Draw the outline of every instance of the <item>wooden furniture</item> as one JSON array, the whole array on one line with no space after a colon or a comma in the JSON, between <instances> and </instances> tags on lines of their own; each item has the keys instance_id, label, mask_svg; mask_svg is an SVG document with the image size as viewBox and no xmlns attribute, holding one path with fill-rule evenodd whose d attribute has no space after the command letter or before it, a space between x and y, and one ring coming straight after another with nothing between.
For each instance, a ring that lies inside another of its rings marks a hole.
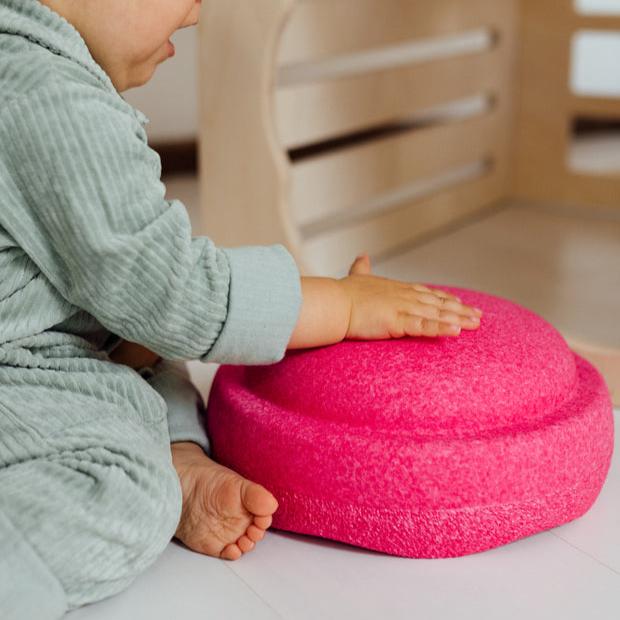
<instances>
[{"instance_id":1,"label":"wooden furniture","mask_svg":"<svg viewBox=\"0 0 620 620\"><path fill-rule=\"evenodd\" d=\"M620 18L577 15L570 0L229 0L206 0L200 26L200 97L201 129L199 154L203 231L223 246L283 243L293 253L303 275L344 275L357 254L368 251L374 263L477 218L489 217L508 204L549 205L581 217L620 218L620 175L575 173L566 166L575 117L620 118L620 100L573 96L569 86L571 39L579 29L620 29ZM602 370L618 404L620 400L620 326L609 316L609 337L602 341L575 322L562 330L570 344ZM580 274L575 265L563 264L560 278L574 278L577 299ZM609 265L610 274L620 269L620 262Z\"/></svg>"}]
</instances>

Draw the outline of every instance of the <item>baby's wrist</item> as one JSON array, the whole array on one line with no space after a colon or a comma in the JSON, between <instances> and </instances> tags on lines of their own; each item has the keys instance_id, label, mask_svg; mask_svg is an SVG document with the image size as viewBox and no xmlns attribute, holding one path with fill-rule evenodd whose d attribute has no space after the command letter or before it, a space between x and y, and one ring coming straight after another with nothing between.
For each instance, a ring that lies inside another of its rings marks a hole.
<instances>
[{"instance_id":1,"label":"baby's wrist","mask_svg":"<svg viewBox=\"0 0 620 620\"><path fill-rule=\"evenodd\" d=\"M326 277L309 277L302 277L302 295L303 301L298 321L287 348L292 349L322 346L333 344L342 341L347 332L351 305L349 295L337 279Z\"/></svg>"},{"instance_id":2,"label":"baby's wrist","mask_svg":"<svg viewBox=\"0 0 620 620\"><path fill-rule=\"evenodd\" d=\"M343 282L343 279L337 279L336 282L339 286L342 292L342 295L345 300L344 305L345 309L346 325L346 329L345 329L341 340L346 339L349 332L351 321L353 309L353 298L349 293Z\"/></svg>"}]
</instances>

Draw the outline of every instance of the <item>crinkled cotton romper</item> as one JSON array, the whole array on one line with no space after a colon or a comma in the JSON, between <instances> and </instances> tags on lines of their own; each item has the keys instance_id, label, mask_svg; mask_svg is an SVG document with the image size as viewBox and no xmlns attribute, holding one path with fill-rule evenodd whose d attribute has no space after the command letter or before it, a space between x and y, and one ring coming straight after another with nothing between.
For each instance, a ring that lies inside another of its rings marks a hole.
<instances>
[{"instance_id":1,"label":"crinkled cotton romper","mask_svg":"<svg viewBox=\"0 0 620 620\"><path fill-rule=\"evenodd\" d=\"M119 592L158 556L174 533L180 513L180 487L171 460L169 442L191 440L209 448L196 408L198 397L184 370L184 360L238 364L267 364L282 360L301 307L300 272L284 245L217 248L208 237L193 237L186 209L179 200L166 201L159 157L147 144L144 115L123 100L102 68L96 63L79 33L67 20L36 0L0 0L0 618L44 620L61 617L66 610ZM110 361L109 350L122 339L142 344L165 359L150 375Z\"/></svg>"}]
</instances>

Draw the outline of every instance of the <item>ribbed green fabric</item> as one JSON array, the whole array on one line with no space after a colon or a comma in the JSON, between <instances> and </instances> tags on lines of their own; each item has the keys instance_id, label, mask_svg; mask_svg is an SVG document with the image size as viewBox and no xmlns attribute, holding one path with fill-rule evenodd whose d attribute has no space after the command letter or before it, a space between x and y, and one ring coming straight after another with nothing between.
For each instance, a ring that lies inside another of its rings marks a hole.
<instances>
[{"instance_id":1,"label":"ribbed green fabric","mask_svg":"<svg viewBox=\"0 0 620 620\"><path fill-rule=\"evenodd\" d=\"M164 400L133 369L107 361L105 354L94 352L82 338L51 332L44 337L45 347L5 344L0 350L0 551L0 617L4 620L54 620L69 609L104 598L123 590L162 553L176 529L181 509L180 484L171 461Z\"/></svg>"},{"instance_id":2,"label":"ribbed green fabric","mask_svg":"<svg viewBox=\"0 0 620 620\"><path fill-rule=\"evenodd\" d=\"M124 100L102 68L95 62L79 32L62 17L36 0L0 0L0 549L7 551L0 556L0 618L32 618L33 603L27 593L50 602L37 618L56 618L59 604L71 607L101 598L123 588L161 552L175 528L180 508L180 490L170 459L169 441L191 440L209 447L196 407L197 392L188 380L183 360L238 364L268 364L282 360L301 307L300 274L293 258L283 245L219 248L207 236L193 236L185 206L179 200L166 200L159 156L148 145L145 128L148 118ZM111 362L108 353L120 338L139 343L166 358L151 376Z\"/></svg>"},{"instance_id":3,"label":"ribbed green fabric","mask_svg":"<svg viewBox=\"0 0 620 620\"><path fill-rule=\"evenodd\" d=\"M50 329L84 336L99 345L112 334L137 342L172 360L200 359L205 362L260 364L280 361L300 310L301 294L298 268L283 245L219 248L207 237L193 237L186 207L178 200L166 200L159 155L149 147L143 126L149 120L124 100L99 65L92 58L80 34L63 18L35 0L0 0L0 28L3 33L0 44L0 191L3 199L0 217L0 342L20 339Z\"/></svg>"}]
</instances>

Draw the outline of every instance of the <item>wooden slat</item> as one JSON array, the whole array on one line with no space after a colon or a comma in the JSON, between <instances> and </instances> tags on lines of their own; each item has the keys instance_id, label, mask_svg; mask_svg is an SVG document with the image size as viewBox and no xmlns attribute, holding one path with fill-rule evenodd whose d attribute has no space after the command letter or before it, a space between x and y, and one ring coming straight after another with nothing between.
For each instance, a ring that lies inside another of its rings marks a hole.
<instances>
[{"instance_id":1,"label":"wooden slat","mask_svg":"<svg viewBox=\"0 0 620 620\"><path fill-rule=\"evenodd\" d=\"M569 151L572 145L571 129L575 116L585 116L619 118L620 101L616 99L579 97L572 94L569 87L572 35L578 22L583 26L589 20L601 21L608 18L577 16L570 2L545 3L538 0L521 0L521 56L519 82L519 103L518 110L515 188L516 197L536 203L554 203L567 206L607 206L620 209L620 184L617 178L572 173L568 167Z\"/></svg>"},{"instance_id":2,"label":"wooden slat","mask_svg":"<svg viewBox=\"0 0 620 620\"><path fill-rule=\"evenodd\" d=\"M449 35L484 26L497 27L510 27L513 16L511 2L503 0L305 0L298 3L284 31L279 56L279 64L303 62L380 47L398 44L411 39Z\"/></svg>"},{"instance_id":3,"label":"wooden slat","mask_svg":"<svg viewBox=\"0 0 620 620\"><path fill-rule=\"evenodd\" d=\"M497 92L501 84L510 79L511 69L506 55L500 48L493 51L409 66L322 83L296 86L278 90L276 94L276 119L280 140L285 148L295 147L404 118L429 107L479 94Z\"/></svg>"},{"instance_id":4,"label":"wooden slat","mask_svg":"<svg viewBox=\"0 0 620 620\"><path fill-rule=\"evenodd\" d=\"M572 96L569 101L569 108L575 116L583 116L601 118L620 119L620 98L606 98L578 96Z\"/></svg>"},{"instance_id":5,"label":"wooden slat","mask_svg":"<svg viewBox=\"0 0 620 620\"><path fill-rule=\"evenodd\" d=\"M358 253L367 252L375 259L403 244L411 242L424 235L442 228L483 209L496 202L504 196L505 186L504 171L498 169L481 178L451 188L428 198L411 203L345 227L332 230L305 241L303 251L305 261L312 266L313 272L317 275L329 275L334 273L335 269L350 265Z\"/></svg>"},{"instance_id":6,"label":"wooden slat","mask_svg":"<svg viewBox=\"0 0 620 620\"><path fill-rule=\"evenodd\" d=\"M518 94L520 99L516 149L516 197L535 202L555 201L562 190L566 177L566 163L572 120L567 113L570 95L569 82L571 59L571 24L575 16L569 2L554 3L552 7L537 0L521 0L521 60L519 64L519 85Z\"/></svg>"},{"instance_id":7,"label":"wooden slat","mask_svg":"<svg viewBox=\"0 0 620 620\"><path fill-rule=\"evenodd\" d=\"M620 174L610 175L585 174L568 172L566 178L562 195L561 193L562 202L568 205L608 205L615 206L620 213Z\"/></svg>"},{"instance_id":8,"label":"wooden slat","mask_svg":"<svg viewBox=\"0 0 620 620\"><path fill-rule=\"evenodd\" d=\"M301 226L344 212L368 200L413 182L436 176L448 170L497 156L501 134L502 115L496 110L475 117L420 129L415 129L394 137L379 140L331 154L321 156L293 165L291 205L294 221Z\"/></svg>"},{"instance_id":9,"label":"wooden slat","mask_svg":"<svg viewBox=\"0 0 620 620\"><path fill-rule=\"evenodd\" d=\"M602 15L587 15L575 14L572 24L573 30L609 30L620 31L620 16L616 15L612 16Z\"/></svg>"}]
</instances>

